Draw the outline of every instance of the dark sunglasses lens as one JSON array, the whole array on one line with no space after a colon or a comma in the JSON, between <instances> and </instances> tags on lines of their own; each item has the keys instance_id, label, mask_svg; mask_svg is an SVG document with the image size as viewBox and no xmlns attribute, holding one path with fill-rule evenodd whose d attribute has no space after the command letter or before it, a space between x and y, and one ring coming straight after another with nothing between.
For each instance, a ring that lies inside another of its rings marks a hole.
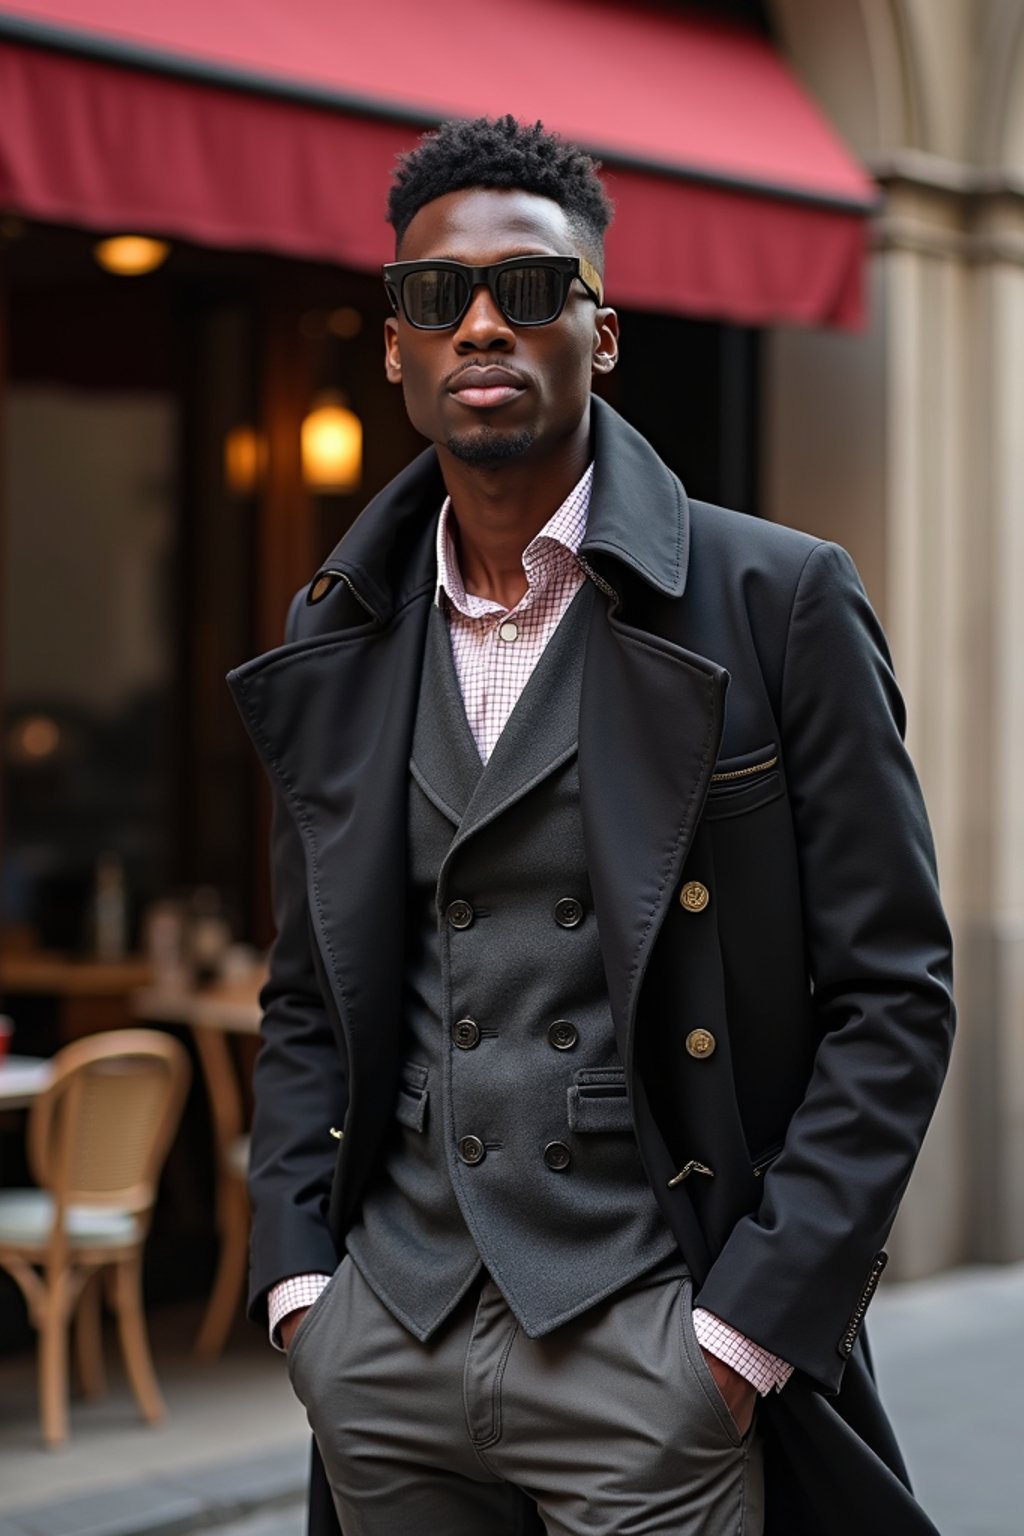
<instances>
[{"instance_id":1,"label":"dark sunglasses lens","mask_svg":"<svg viewBox=\"0 0 1024 1536\"><path fill-rule=\"evenodd\" d=\"M464 273L439 268L421 270L405 275L402 288L402 306L411 325L426 328L442 328L454 324L465 306L468 294L468 280Z\"/></svg>"},{"instance_id":2,"label":"dark sunglasses lens","mask_svg":"<svg viewBox=\"0 0 1024 1536\"><path fill-rule=\"evenodd\" d=\"M562 308L564 274L553 267L538 265L507 269L497 275L497 294L499 305L510 321L520 324L544 324L554 319Z\"/></svg>"}]
</instances>

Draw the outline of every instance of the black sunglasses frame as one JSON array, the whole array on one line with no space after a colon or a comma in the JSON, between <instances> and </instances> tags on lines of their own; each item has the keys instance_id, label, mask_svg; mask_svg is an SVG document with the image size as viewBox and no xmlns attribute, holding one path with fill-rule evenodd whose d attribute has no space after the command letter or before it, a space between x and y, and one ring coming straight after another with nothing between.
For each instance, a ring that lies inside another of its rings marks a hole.
<instances>
[{"instance_id":1,"label":"black sunglasses frame","mask_svg":"<svg viewBox=\"0 0 1024 1536\"><path fill-rule=\"evenodd\" d=\"M562 313L574 280L578 279L589 297L600 307L603 303L603 288L599 274L592 264L581 256L529 255L511 258L488 265L476 266L445 259L393 262L382 266L385 287L394 312L403 316L409 325L418 330L433 331L451 330L458 326L468 310L477 287L486 286L499 310L508 323L518 327L534 327L553 323ZM465 302L457 315L448 323L423 326L412 319L403 303L403 288L405 277L420 271L450 271L465 277L469 283ZM539 267L557 272L561 279L561 292L556 312L543 320L518 321L508 314L501 303L498 292L498 279L502 273L512 270Z\"/></svg>"}]
</instances>

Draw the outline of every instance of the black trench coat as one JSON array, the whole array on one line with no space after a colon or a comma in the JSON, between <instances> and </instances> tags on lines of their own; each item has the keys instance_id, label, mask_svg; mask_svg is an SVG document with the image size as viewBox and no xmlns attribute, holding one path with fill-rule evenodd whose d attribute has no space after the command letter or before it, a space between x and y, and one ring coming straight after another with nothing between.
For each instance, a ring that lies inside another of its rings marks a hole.
<instances>
[{"instance_id":1,"label":"black trench coat","mask_svg":"<svg viewBox=\"0 0 1024 1536\"><path fill-rule=\"evenodd\" d=\"M605 404L593 401L594 490L582 557L601 590L587 641L579 730L581 813L608 990L641 1152L654 1191L696 1280L699 1302L797 1368L783 1392L763 1403L771 1536L921 1536L935 1529L907 1492L901 1459L874 1387L860 1323L884 1262L883 1246L939 1092L953 1032L950 950L921 795L902 742L904 715L883 638L848 555L800 533L688 500L680 484L643 439ZM277 933L267 988L252 1143L252 1313L264 1318L268 1288L286 1275L335 1269L348 1227L392 1120L398 1062L405 894L407 772L424 628L435 585L434 534L444 489L431 448L375 498L292 609L286 645L233 671L228 681L276 791L273 860ZM311 1530L324 1536L338 1528L316 1475ZM685 1041L695 1028L714 1036L715 1050L694 1056ZM687 908L677 897L690 881L707 891ZM715 1171L674 1180L691 1159Z\"/></svg>"}]
</instances>

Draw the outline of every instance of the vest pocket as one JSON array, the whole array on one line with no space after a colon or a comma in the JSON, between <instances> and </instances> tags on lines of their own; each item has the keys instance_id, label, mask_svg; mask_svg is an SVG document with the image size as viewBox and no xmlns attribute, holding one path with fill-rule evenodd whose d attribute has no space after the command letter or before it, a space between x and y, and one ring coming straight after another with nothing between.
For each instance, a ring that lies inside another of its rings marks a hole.
<instances>
[{"instance_id":1,"label":"vest pocket","mask_svg":"<svg viewBox=\"0 0 1024 1536\"><path fill-rule=\"evenodd\" d=\"M762 748L719 762L711 779L703 813L703 820L714 820L744 813L781 796L784 791L777 746L772 742Z\"/></svg>"},{"instance_id":2,"label":"vest pocket","mask_svg":"<svg viewBox=\"0 0 1024 1536\"><path fill-rule=\"evenodd\" d=\"M580 1133L624 1133L632 1130L632 1116L627 1095L624 1069L620 1067L581 1069L576 1072L573 1085L567 1090L567 1110L569 1130Z\"/></svg>"},{"instance_id":3,"label":"vest pocket","mask_svg":"<svg viewBox=\"0 0 1024 1536\"><path fill-rule=\"evenodd\" d=\"M407 1129L422 1133L425 1129L429 1097L426 1085L429 1075L428 1068L409 1062L403 1069L395 1106L395 1116L399 1123Z\"/></svg>"}]
</instances>

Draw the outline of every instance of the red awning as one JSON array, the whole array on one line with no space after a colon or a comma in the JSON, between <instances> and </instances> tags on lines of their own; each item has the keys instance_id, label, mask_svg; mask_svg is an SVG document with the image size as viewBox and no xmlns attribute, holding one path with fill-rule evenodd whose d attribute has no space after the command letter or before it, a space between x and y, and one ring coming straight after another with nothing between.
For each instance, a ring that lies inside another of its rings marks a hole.
<instances>
[{"instance_id":1,"label":"red awning","mask_svg":"<svg viewBox=\"0 0 1024 1536\"><path fill-rule=\"evenodd\" d=\"M767 41L751 30L672 10L588 0L516 0L512 6L479 7L478 0L392 0L386 8L336 0L177 0L171 5L119 0L0 0L0 207L34 218L111 231L155 232L213 245L263 249L372 269L392 254L383 206L395 154L412 143L421 127L446 117L510 111L580 142L602 158L618 214L608 239L608 289L611 302L757 324L785 321L850 326L861 319L865 216L873 205L873 187Z\"/></svg>"}]
</instances>

